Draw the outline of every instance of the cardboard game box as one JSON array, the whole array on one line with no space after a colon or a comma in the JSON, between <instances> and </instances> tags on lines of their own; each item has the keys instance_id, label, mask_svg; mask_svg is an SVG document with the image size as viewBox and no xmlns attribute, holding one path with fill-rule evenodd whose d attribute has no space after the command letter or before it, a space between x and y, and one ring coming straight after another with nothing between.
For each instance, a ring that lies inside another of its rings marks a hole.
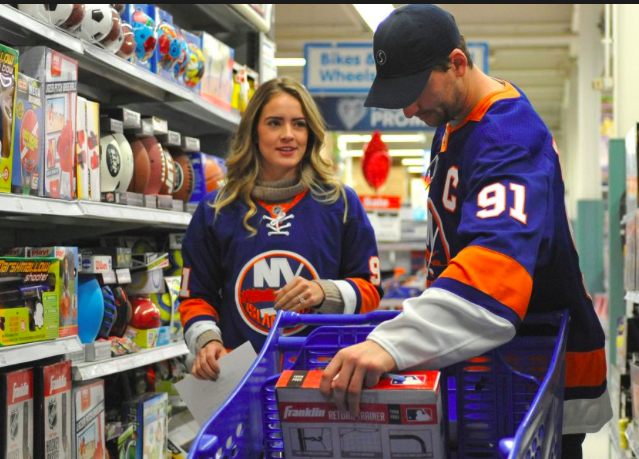
<instances>
[{"instance_id":1,"label":"cardboard game box","mask_svg":"<svg viewBox=\"0 0 639 459\"><path fill-rule=\"evenodd\" d=\"M33 373L32 368L0 374L0 458L20 458L31 459L35 457L33 448L34 436L33 426L34 400Z\"/></svg>"},{"instance_id":2,"label":"cardboard game box","mask_svg":"<svg viewBox=\"0 0 639 459\"><path fill-rule=\"evenodd\" d=\"M0 258L0 346L12 345L59 338L60 305L60 260L48 258Z\"/></svg>"},{"instance_id":3,"label":"cardboard game box","mask_svg":"<svg viewBox=\"0 0 639 459\"><path fill-rule=\"evenodd\" d=\"M143 459L163 458L167 451L168 425L168 394L164 393L160 394L144 394L130 402L128 409L128 416L130 421L137 423L137 453L136 458Z\"/></svg>"},{"instance_id":4,"label":"cardboard game box","mask_svg":"<svg viewBox=\"0 0 639 459\"><path fill-rule=\"evenodd\" d=\"M14 121L15 127L12 184L12 191L17 194L38 195L39 182L43 176L42 163L40 159L44 153L43 95L43 88L41 82L34 78L29 77L20 73L18 77L16 104L14 112Z\"/></svg>"},{"instance_id":5,"label":"cardboard game box","mask_svg":"<svg viewBox=\"0 0 639 459\"><path fill-rule=\"evenodd\" d=\"M105 432L105 393L103 380L94 380L73 388L72 424L74 428L72 435L74 457L78 459L106 459Z\"/></svg>"},{"instance_id":6,"label":"cardboard game box","mask_svg":"<svg viewBox=\"0 0 639 459\"><path fill-rule=\"evenodd\" d=\"M60 304L59 337L73 336L78 334L78 288L79 260L77 247L49 247L45 248L29 248L29 258L52 257L60 260L60 277L61 281L60 290Z\"/></svg>"},{"instance_id":7,"label":"cardboard game box","mask_svg":"<svg viewBox=\"0 0 639 459\"><path fill-rule=\"evenodd\" d=\"M233 90L233 74L234 50L222 42L207 33L199 32L202 42L201 47L204 58L204 75L201 81L201 90L200 94L203 98L217 106L227 111L231 112L231 102Z\"/></svg>"},{"instance_id":8,"label":"cardboard game box","mask_svg":"<svg viewBox=\"0 0 639 459\"><path fill-rule=\"evenodd\" d=\"M1 120L0 129L0 192L10 193L11 189L14 143L14 106L16 98L16 83L18 79L18 51L0 44L0 76L2 83L0 86L0 116Z\"/></svg>"},{"instance_id":9,"label":"cardboard game box","mask_svg":"<svg viewBox=\"0 0 639 459\"><path fill-rule=\"evenodd\" d=\"M76 141L77 167L77 188L78 198L87 200L100 201L100 153L99 149L100 132L99 103L89 101L79 96L77 100Z\"/></svg>"},{"instance_id":10,"label":"cardboard game box","mask_svg":"<svg viewBox=\"0 0 639 459\"><path fill-rule=\"evenodd\" d=\"M41 367L34 369L35 387L36 391L35 404L35 425L34 429L35 435L34 445L36 458L46 458L69 459L73 458L71 443L71 391L72 387L71 366L71 360Z\"/></svg>"},{"instance_id":11,"label":"cardboard game box","mask_svg":"<svg viewBox=\"0 0 639 459\"><path fill-rule=\"evenodd\" d=\"M285 448L286 459L318 457L340 459L364 458L421 459L445 459L439 372L406 372L381 379L378 385L362 392L361 412L358 417L338 410L333 402L326 402L319 390L322 370L300 371L287 370L283 372L276 386L276 392Z\"/></svg>"},{"instance_id":12,"label":"cardboard game box","mask_svg":"<svg viewBox=\"0 0 639 459\"><path fill-rule=\"evenodd\" d=\"M24 48L20 64L21 71L30 76L38 79L43 83L45 96L44 105L45 145L43 158L44 166L44 179L40 181L40 195L53 198L72 199L76 197L75 167L76 155L75 145L76 127L76 115L78 68L77 61L46 47Z\"/></svg>"}]
</instances>

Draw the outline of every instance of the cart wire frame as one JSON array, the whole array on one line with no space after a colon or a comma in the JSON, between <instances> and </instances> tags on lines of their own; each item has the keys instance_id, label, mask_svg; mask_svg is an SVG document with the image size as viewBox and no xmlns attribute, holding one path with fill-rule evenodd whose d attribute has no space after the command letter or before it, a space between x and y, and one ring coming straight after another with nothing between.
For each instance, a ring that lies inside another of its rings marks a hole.
<instances>
[{"instance_id":1,"label":"cart wire frame","mask_svg":"<svg viewBox=\"0 0 639 459\"><path fill-rule=\"evenodd\" d=\"M565 354L569 317L566 310L550 314L528 315L524 323L547 327L553 331L545 336L517 336L510 342L477 358L442 369L442 400L445 414L443 418L449 458L559 459L561 455L561 437L563 414L563 395L565 375ZM188 454L188 459L284 459L284 447L275 391L275 385L283 369L322 369L340 349L364 341L375 325L395 317L398 311L376 311L362 315L307 315L288 312L280 312L261 352L241 382L218 410L200 430ZM283 330L298 325L318 327L306 337L283 337Z\"/></svg>"}]
</instances>

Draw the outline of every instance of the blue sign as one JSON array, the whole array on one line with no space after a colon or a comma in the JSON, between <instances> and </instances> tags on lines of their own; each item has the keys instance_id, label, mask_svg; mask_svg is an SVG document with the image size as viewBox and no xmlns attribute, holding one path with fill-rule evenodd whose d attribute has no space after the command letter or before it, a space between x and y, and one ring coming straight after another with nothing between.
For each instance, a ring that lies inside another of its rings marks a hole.
<instances>
[{"instance_id":1,"label":"blue sign","mask_svg":"<svg viewBox=\"0 0 639 459\"><path fill-rule=\"evenodd\" d=\"M367 94L374 80L376 72L372 41L364 43L306 43L304 49L304 55L306 62L304 69L304 84L311 94L330 94L363 95ZM468 48L474 63L479 69L488 75L488 59L489 51L487 43L467 43Z\"/></svg>"},{"instance_id":2,"label":"blue sign","mask_svg":"<svg viewBox=\"0 0 639 459\"><path fill-rule=\"evenodd\" d=\"M314 97L324 119L328 130L337 131L372 131L377 129L385 131L435 131L418 118L414 117L409 119L405 117L402 110L393 110L377 108L364 107L365 97Z\"/></svg>"},{"instance_id":3,"label":"blue sign","mask_svg":"<svg viewBox=\"0 0 639 459\"><path fill-rule=\"evenodd\" d=\"M304 69L304 84L311 93L358 94L367 94L375 77L376 73L372 42L365 43L306 43L304 50L304 55L306 62Z\"/></svg>"}]
</instances>

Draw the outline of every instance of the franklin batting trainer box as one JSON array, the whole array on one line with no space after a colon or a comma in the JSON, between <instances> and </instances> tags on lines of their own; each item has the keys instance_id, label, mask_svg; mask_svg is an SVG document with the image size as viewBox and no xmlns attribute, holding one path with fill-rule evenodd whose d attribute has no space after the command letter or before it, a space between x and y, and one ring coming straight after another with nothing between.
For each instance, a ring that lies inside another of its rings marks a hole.
<instances>
[{"instance_id":1,"label":"franklin batting trainer box","mask_svg":"<svg viewBox=\"0 0 639 459\"><path fill-rule=\"evenodd\" d=\"M289 370L283 372L276 386L279 413L282 427L286 459L319 458L350 459L354 458L427 459L441 459L445 457L439 372L406 372L391 378L383 378L375 387L362 391L360 415L355 417L348 413L339 411L333 402L326 402L319 390L322 370L298 371Z\"/></svg>"},{"instance_id":2,"label":"franklin batting trainer box","mask_svg":"<svg viewBox=\"0 0 639 459\"><path fill-rule=\"evenodd\" d=\"M33 459L33 442L34 438L33 431L33 396L34 392L33 381L33 369L16 371L0 374L0 456L4 459L16 459L20 458Z\"/></svg>"},{"instance_id":3,"label":"franklin batting trainer box","mask_svg":"<svg viewBox=\"0 0 639 459\"><path fill-rule=\"evenodd\" d=\"M35 458L56 459L70 459L74 457L71 445L71 391L72 387L71 370L71 360L59 363L36 368L34 376L36 392L35 405L36 420L34 429L35 433Z\"/></svg>"}]
</instances>

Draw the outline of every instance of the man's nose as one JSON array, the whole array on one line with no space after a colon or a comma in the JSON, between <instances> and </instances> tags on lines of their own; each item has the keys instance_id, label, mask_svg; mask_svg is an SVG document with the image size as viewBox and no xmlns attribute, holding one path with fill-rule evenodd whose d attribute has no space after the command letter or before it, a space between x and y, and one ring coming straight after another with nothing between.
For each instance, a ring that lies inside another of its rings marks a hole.
<instances>
[{"instance_id":1,"label":"man's nose","mask_svg":"<svg viewBox=\"0 0 639 459\"><path fill-rule=\"evenodd\" d=\"M417 103L413 103L407 107L403 108L403 112L405 117L407 118L411 118L417 114L419 110Z\"/></svg>"}]
</instances>

